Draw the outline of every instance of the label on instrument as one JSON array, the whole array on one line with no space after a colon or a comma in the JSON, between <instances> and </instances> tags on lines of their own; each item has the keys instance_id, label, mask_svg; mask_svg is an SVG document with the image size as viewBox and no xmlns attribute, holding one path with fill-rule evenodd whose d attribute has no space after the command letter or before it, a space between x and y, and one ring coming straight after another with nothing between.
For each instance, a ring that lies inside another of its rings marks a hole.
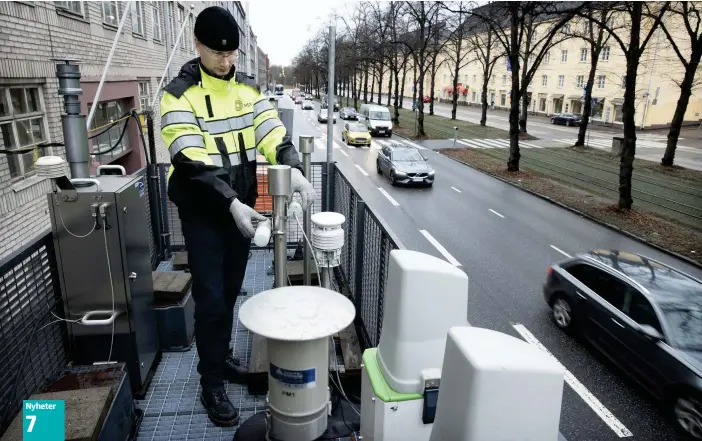
<instances>
[{"instance_id":1,"label":"label on instrument","mask_svg":"<svg viewBox=\"0 0 702 441\"><path fill-rule=\"evenodd\" d=\"M270 376L281 384L284 388L301 389L308 389L316 387L316 368L313 368L301 370L289 370L278 367L271 363L270 362L269 370Z\"/></svg>"}]
</instances>

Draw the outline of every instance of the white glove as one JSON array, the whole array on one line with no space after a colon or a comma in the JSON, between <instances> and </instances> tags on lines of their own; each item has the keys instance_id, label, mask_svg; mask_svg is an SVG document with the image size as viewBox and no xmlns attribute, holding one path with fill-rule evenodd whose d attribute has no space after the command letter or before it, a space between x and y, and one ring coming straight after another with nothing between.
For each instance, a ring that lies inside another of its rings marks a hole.
<instances>
[{"instance_id":1,"label":"white glove","mask_svg":"<svg viewBox=\"0 0 702 441\"><path fill-rule=\"evenodd\" d=\"M311 183L305 178L300 170L296 168L292 168L291 173L291 187L292 193L296 192L300 194L303 209L307 209L316 199L317 195Z\"/></svg>"},{"instance_id":2,"label":"white glove","mask_svg":"<svg viewBox=\"0 0 702 441\"><path fill-rule=\"evenodd\" d=\"M238 199L234 199L229 208L232 215L238 228L244 237L249 238L253 238L255 234L255 229L251 220L264 221L267 219L252 208L242 203Z\"/></svg>"}]
</instances>

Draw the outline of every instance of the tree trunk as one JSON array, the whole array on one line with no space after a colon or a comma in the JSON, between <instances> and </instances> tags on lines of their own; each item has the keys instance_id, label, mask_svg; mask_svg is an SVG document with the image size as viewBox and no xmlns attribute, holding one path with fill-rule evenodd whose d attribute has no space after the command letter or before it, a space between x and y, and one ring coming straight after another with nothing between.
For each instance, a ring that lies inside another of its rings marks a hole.
<instances>
[{"instance_id":1,"label":"tree trunk","mask_svg":"<svg viewBox=\"0 0 702 441\"><path fill-rule=\"evenodd\" d=\"M595 51L591 51L591 65L585 90L583 113L575 146L585 146L585 138L592 110L592 93L600 50Z\"/></svg>"},{"instance_id":2,"label":"tree trunk","mask_svg":"<svg viewBox=\"0 0 702 441\"><path fill-rule=\"evenodd\" d=\"M429 115L434 115L434 107L435 89L436 67L436 56L433 56L432 61L431 69L430 86L430 96L429 111Z\"/></svg>"},{"instance_id":3,"label":"tree trunk","mask_svg":"<svg viewBox=\"0 0 702 441\"><path fill-rule=\"evenodd\" d=\"M519 25L518 18L520 5L516 1L510 5L511 13L511 32L510 51L509 58L511 63L512 75L512 91L510 105L509 123L510 127L509 133L510 139L510 149L507 167L508 171L519 171L519 162L520 158L519 143L519 87L520 77L519 54L520 48L518 42Z\"/></svg>"},{"instance_id":4,"label":"tree trunk","mask_svg":"<svg viewBox=\"0 0 702 441\"><path fill-rule=\"evenodd\" d=\"M417 136L421 138L426 136L424 129L424 105L423 101L424 91L424 84L426 71L420 67L424 65L425 61L424 54L420 52L420 56L419 65L420 65L418 82L419 86L419 92L418 90L419 98L417 104Z\"/></svg>"},{"instance_id":5,"label":"tree trunk","mask_svg":"<svg viewBox=\"0 0 702 441\"><path fill-rule=\"evenodd\" d=\"M698 47L693 52L685 73L684 79L680 85L681 91L680 96L677 103L675 112L671 124L668 136L666 149L661 162L663 166L673 166L676 148L682 125L692 91L692 84L702 56L702 45L698 43Z\"/></svg>"},{"instance_id":6,"label":"tree trunk","mask_svg":"<svg viewBox=\"0 0 702 441\"><path fill-rule=\"evenodd\" d=\"M417 76L417 70L416 63L413 63L413 87L412 100L413 106L416 101L418 85Z\"/></svg>"},{"instance_id":7,"label":"tree trunk","mask_svg":"<svg viewBox=\"0 0 702 441\"><path fill-rule=\"evenodd\" d=\"M363 103L368 102L368 84L369 68L366 62L364 72L363 97Z\"/></svg>"},{"instance_id":8,"label":"tree trunk","mask_svg":"<svg viewBox=\"0 0 702 441\"><path fill-rule=\"evenodd\" d=\"M391 99L393 87L393 80L392 69L389 69L390 73L388 83L388 87L387 106L389 107L391 104Z\"/></svg>"},{"instance_id":9,"label":"tree trunk","mask_svg":"<svg viewBox=\"0 0 702 441\"><path fill-rule=\"evenodd\" d=\"M402 93L402 89L399 88L399 70L396 64L396 68L394 72L395 78L395 97L393 101L394 111L394 115L393 120L394 124L399 125L399 108L401 101L400 94ZM403 79L403 88L404 86L404 77Z\"/></svg>"},{"instance_id":10,"label":"tree trunk","mask_svg":"<svg viewBox=\"0 0 702 441\"><path fill-rule=\"evenodd\" d=\"M375 100L373 100L375 91L375 83L376 85L375 77L375 73L373 73L371 80L371 84L370 101L366 101L371 103Z\"/></svg>"},{"instance_id":11,"label":"tree trunk","mask_svg":"<svg viewBox=\"0 0 702 441\"><path fill-rule=\"evenodd\" d=\"M480 126L486 126L486 122L488 105L487 99L488 85L490 70L491 51L492 41L492 31L488 29L486 50L486 54L485 59L483 65L483 79L481 95L481 115Z\"/></svg>"},{"instance_id":12,"label":"tree trunk","mask_svg":"<svg viewBox=\"0 0 702 441\"><path fill-rule=\"evenodd\" d=\"M358 97L360 93L360 84L361 82L356 73L354 73L353 80L353 90L352 95L353 93L354 108L358 110Z\"/></svg>"},{"instance_id":13,"label":"tree trunk","mask_svg":"<svg viewBox=\"0 0 702 441\"><path fill-rule=\"evenodd\" d=\"M457 46L456 44L457 50L455 55L456 59L454 70L452 89L453 90L452 97L452 104L451 119L456 121L457 107L458 97L458 93L457 87L459 75L461 55L461 50L462 42L463 41L459 40Z\"/></svg>"},{"instance_id":14,"label":"tree trunk","mask_svg":"<svg viewBox=\"0 0 702 441\"><path fill-rule=\"evenodd\" d=\"M528 62L525 62L525 66L522 67L521 72L521 79L520 86L524 88L524 93L517 99L521 101L521 108L519 111L519 129L520 133L528 133L526 128L527 124L528 98L527 88L526 86L528 66ZM514 94L511 98L514 99Z\"/></svg>"},{"instance_id":15,"label":"tree trunk","mask_svg":"<svg viewBox=\"0 0 702 441\"><path fill-rule=\"evenodd\" d=\"M399 101L400 99L399 106L401 108L403 107L404 97L404 92L406 83L407 67L407 62L405 59L405 63L403 67L402 81L401 83Z\"/></svg>"},{"instance_id":16,"label":"tree trunk","mask_svg":"<svg viewBox=\"0 0 702 441\"><path fill-rule=\"evenodd\" d=\"M379 88L378 91L377 104L380 105L382 104L382 94L383 76L384 70L382 66L382 64L378 72L379 73L378 80L378 84Z\"/></svg>"},{"instance_id":17,"label":"tree trunk","mask_svg":"<svg viewBox=\"0 0 702 441\"><path fill-rule=\"evenodd\" d=\"M632 185L633 165L635 157L636 141L635 106L637 72L641 54L640 47L640 31L642 15L642 4L637 2L631 2L630 41L628 50L625 54L627 60L624 100L622 108L623 119L624 147L620 162L619 191L618 209L631 209L633 203L632 194Z\"/></svg>"}]
</instances>

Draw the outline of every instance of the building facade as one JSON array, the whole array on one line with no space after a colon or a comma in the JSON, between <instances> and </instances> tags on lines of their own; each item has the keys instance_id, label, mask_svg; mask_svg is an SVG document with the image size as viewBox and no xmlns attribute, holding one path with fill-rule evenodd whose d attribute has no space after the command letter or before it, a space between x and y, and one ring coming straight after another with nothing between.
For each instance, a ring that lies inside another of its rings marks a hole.
<instances>
[{"instance_id":1,"label":"building facade","mask_svg":"<svg viewBox=\"0 0 702 441\"><path fill-rule=\"evenodd\" d=\"M210 2L144 1L134 2L129 10L124 10L125 1L24 1L22 2L0 2L0 149L18 152L9 154L0 153L0 260L50 226L45 193L51 190L49 183L34 174L34 163L40 155L65 155L63 147L32 148L40 143L63 143L61 115L64 111L62 98L58 94L55 59L77 60L81 73L81 111L88 116L114 38L121 19L126 14L126 21L99 99L94 119L89 129L92 173L101 164L123 165L129 174L145 166L145 158L136 120L128 117L110 128L112 124L134 109L143 111L155 100L155 128L159 131L159 101L155 97L171 51L177 45L173 60L163 84L178 73L181 65L197 56L193 40L194 21L199 11L213 4L222 6L233 12L244 13L240 2ZM169 156L160 136L156 136L158 162L169 162ZM116 143L127 123L121 143ZM239 23L245 23L245 18L239 14ZM246 42L242 26L241 42ZM248 58L240 59L240 63L249 63Z\"/></svg>"},{"instance_id":2,"label":"building facade","mask_svg":"<svg viewBox=\"0 0 702 441\"><path fill-rule=\"evenodd\" d=\"M547 115L582 112L584 92L591 66L589 43L580 38L570 38L558 44L546 53L527 91L529 98L529 113ZM684 73L682 66L663 32L658 30L653 36L642 56L638 71L636 89L635 120L638 127L651 128L668 126L671 122L680 93L677 83L682 80ZM616 126L622 124L622 110L626 62L624 54L614 38L610 38L599 56L592 92L594 122ZM493 105L497 109L508 109L511 104L511 72L508 68L506 58L501 58L497 62L488 81L488 105ZM482 65L477 61L473 61L459 71L459 103L480 106L483 81ZM453 70L450 63L444 63L437 73L435 83L434 96L447 101L451 100L453 92ZM702 87L698 86L693 91L685 116L686 123L698 124L702 116ZM684 54L689 54L689 39L683 26L668 23L671 33ZM410 79L403 92L405 96L412 97L412 83ZM566 27L572 35L581 23L574 21ZM424 91L426 96L430 94L430 77L426 75ZM537 28L537 35L541 35L550 24L544 23ZM675 20L674 16L667 16L666 20ZM388 78L384 78L384 88L388 83ZM411 70L406 77L412 78Z\"/></svg>"},{"instance_id":3,"label":"building facade","mask_svg":"<svg viewBox=\"0 0 702 441\"><path fill-rule=\"evenodd\" d=\"M239 31L240 35L239 42L239 50L237 51L236 70L242 72L248 72L248 59L249 53L247 49L248 28L247 15L245 9L245 5L240 1L228 1L226 2L216 2L219 3L224 3L223 5L233 16L239 26Z\"/></svg>"},{"instance_id":4,"label":"building facade","mask_svg":"<svg viewBox=\"0 0 702 441\"><path fill-rule=\"evenodd\" d=\"M262 91L264 91L268 88L269 78L268 57L259 46L257 49L257 83Z\"/></svg>"}]
</instances>

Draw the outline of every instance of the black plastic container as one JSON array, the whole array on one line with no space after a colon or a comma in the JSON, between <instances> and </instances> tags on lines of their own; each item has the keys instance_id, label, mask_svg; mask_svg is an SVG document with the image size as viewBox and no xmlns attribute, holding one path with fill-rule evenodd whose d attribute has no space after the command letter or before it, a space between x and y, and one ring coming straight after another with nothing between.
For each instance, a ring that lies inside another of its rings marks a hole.
<instances>
[{"instance_id":1,"label":"black plastic container","mask_svg":"<svg viewBox=\"0 0 702 441\"><path fill-rule=\"evenodd\" d=\"M169 352L186 351L191 347L194 336L194 313L195 305L190 291L178 302L171 302L159 301L154 304L154 309L157 318L160 347L162 351Z\"/></svg>"},{"instance_id":2,"label":"black plastic container","mask_svg":"<svg viewBox=\"0 0 702 441\"><path fill-rule=\"evenodd\" d=\"M108 386L112 388L113 398L97 441L130 441L135 439L143 416L143 410L136 408L133 398L128 374L124 363L116 363L107 365L75 366L67 368L60 373L42 392L55 392Z\"/></svg>"}]
</instances>

